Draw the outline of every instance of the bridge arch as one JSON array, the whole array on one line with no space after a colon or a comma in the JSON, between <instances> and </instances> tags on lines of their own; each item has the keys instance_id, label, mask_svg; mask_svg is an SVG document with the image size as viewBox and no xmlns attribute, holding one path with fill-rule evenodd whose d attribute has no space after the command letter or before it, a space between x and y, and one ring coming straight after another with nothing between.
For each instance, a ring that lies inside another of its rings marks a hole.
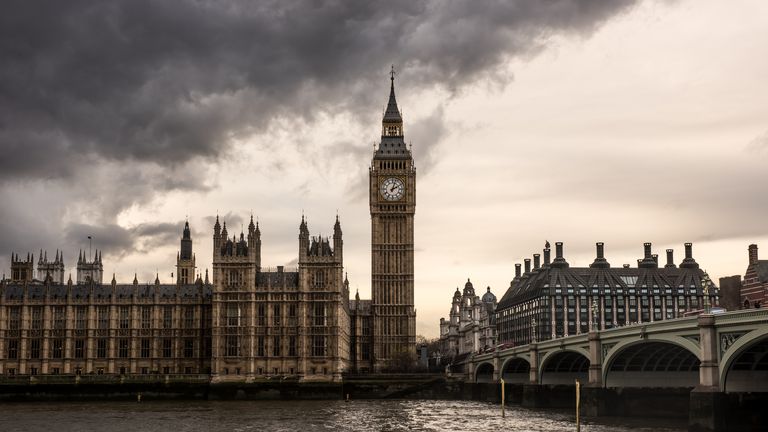
<instances>
[{"instance_id":1,"label":"bridge arch","mask_svg":"<svg viewBox=\"0 0 768 432\"><path fill-rule=\"evenodd\" d=\"M603 382L605 387L657 387L668 388L695 387L699 382L699 370L700 360L698 354L698 347L691 343L683 343L675 338L637 340L623 343L612 350L610 355L605 358L603 365Z\"/></svg>"},{"instance_id":2,"label":"bridge arch","mask_svg":"<svg viewBox=\"0 0 768 432\"><path fill-rule=\"evenodd\" d=\"M507 383L528 383L530 380L530 363L526 358L520 357L513 357L506 360L503 364L500 370L501 372L501 378Z\"/></svg>"},{"instance_id":3,"label":"bridge arch","mask_svg":"<svg viewBox=\"0 0 768 432\"><path fill-rule=\"evenodd\" d=\"M493 364L489 362L483 362L476 367L475 372L475 382L479 383L488 382L493 382L494 368Z\"/></svg>"},{"instance_id":4,"label":"bridge arch","mask_svg":"<svg viewBox=\"0 0 768 432\"><path fill-rule=\"evenodd\" d=\"M739 337L725 353L720 362L720 388L725 392L768 392L768 327L763 326Z\"/></svg>"},{"instance_id":5,"label":"bridge arch","mask_svg":"<svg viewBox=\"0 0 768 432\"><path fill-rule=\"evenodd\" d=\"M590 363L589 358L589 354L584 350L576 348L577 349L570 349L550 351L542 357L539 381L542 384L565 384L572 385L576 379L585 385L588 381L588 372Z\"/></svg>"}]
</instances>

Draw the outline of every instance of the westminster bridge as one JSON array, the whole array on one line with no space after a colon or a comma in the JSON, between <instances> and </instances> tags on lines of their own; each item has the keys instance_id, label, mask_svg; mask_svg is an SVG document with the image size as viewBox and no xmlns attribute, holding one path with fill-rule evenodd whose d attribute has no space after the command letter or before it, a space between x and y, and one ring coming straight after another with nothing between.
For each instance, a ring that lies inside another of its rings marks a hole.
<instances>
[{"instance_id":1,"label":"westminster bridge","mask_svg":"<svg viewBox=\"0 0 768 432\"><path fill-rule=\"evenodd\" d=\"M573 387L577 379L582 386L583 410L589 415L673 415L688 412L690 430L735 430L734 424L768 420L764 411L768 397L768 309L746 310L651 322L543 341L471 356L464 365L467 380L477 383L500 383L502 379L512 395L517 394L523 406L568 406L573 403Z\"/></svg>"}]
</instances>

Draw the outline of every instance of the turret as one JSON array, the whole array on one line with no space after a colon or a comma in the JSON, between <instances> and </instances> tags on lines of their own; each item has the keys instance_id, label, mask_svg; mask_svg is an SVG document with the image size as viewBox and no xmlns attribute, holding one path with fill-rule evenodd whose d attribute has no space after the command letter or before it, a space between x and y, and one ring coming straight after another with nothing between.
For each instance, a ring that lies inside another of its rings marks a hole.
<instances>
[{"instance_id":1,"label":"turret","mask_svg":"<svg viewBox=\"0 0 768 432\"><path fill-rule=\"evenodd\" d=\"M309 247L309 231L303 214L302 217L299 229L299 260L304 261L308 255Z\"/></svg>"},{"instance_id":2,"label":"turret","mask_svg":"<svg viewBox=\"0 0 768 432\"><path fill-rule=\"evenodd\" d=\"M261 246L260 231L258 221L254 224L253 214L251 215L250 222L248 226L248 243L249 253L252 254L256 262L257 268L260 268L261 260Z\"/></svg>"},{"instance_id":3,"label":"turret","mask_svg":"<svg viewBox=\"0 0 768 432\"><path fill-rule=\"evenodd\" d=\"M222 237L221 231L221 227L218 216L217 214L214 226L213 243L213 252L214 258L220 252Z\"/></svg>"},{"instance_id":4,"label":"turret","mask_svg":"<svg viewBox=\"0 0 768 432\"><path fill-rule=\"evenodd\" d=\"M333 238L334 240L333 245L334 257L341 263L343 259L343 245L342 232L338 215L337 214L336 219L334 226L334 234Z\"/></svg>"},{"instance_id":5,"label":"turret","mask_svg":"<svg viewBox=\"0 0 768 432\"><path fill-rule=\"evenodd\" d=\"M12 253L11 266L11 281L16 283L31 282L33 279L34 264L33 257L28 253L25 260L20 259L19 255Z\"/></svg>"},{"instance_id":6,"label":"turret","mask_svg":"<svg viewBox=\"0 0 768 432\"><path fill-rule=\"evenodd\" d=\"M188 221L185 222L180 243L180 249L177 255L177 263L176 267L177 275L177 284L180 285L193 283L196 265L195 264L195 257L193 251L193 242L191 238L191 234Z\"/></svg>"}]
</instances>

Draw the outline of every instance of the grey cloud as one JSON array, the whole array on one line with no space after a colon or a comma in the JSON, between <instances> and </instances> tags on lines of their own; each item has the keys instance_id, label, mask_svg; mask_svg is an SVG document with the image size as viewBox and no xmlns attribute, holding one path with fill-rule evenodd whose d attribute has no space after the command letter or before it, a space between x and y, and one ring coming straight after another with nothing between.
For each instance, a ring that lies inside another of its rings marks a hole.
<instances>
[{"instance_id":1,"label":"grey cloud","mask_svg":"<svg viewBox=\"0 0 768 432\"><path fill-rule=\"evenodd\" d=\"M437 160L439 143L446 137L448 131L445 123L443 106L438 106L431 114L424 118L416 120L409 130L409 141L411 140L418 145L413 146L414 157L419 163L420 173L428 173Z\"/></svg>"},{"instance_id":2,"label":"grey cloud","mask_svg":"<svg viewBox=\"0 0 768 432\"><path fill-rule=\"evenodd\" d=\"M746 149L748 152L758 154L768 154L768 131L767 131L753 139L747 146Z\"/></svg>"},{"instance_id":3,"label":"grey cloud","mask_svg":"<svg viewBox=\"0 0 768 432\"><path fill-rule=\"evenodd\" d=\"M509 59L537 54L554 34L586 36L611 17L627 10L636 1L562 0L548 2L522 1L482 3L470 1L405 0L381 2L224 1L74 1L12 1L4 3L0 27L0 198L13 197L29 205L0 209L0 235L6 248L45 246L78 238L87 231L98 232L116 254L139 247L127 236L139 234L117 224L117 215L134 205L145 205L168 191L211 189L205 169L227 155L233 141L254 136L262 137L277 120L300 120L311 126L320 114L350 113L357 122L373 122L385 99L389 63L396 64L402 76L398 81L399 93L434 87L448 89L453 95L480 79L505 84L511 77L501 71ZM416 152L425 157L425 168L436 159L443 124L441 109L411 125ZM236 230L239 220L232 218L228 224ZM256 143L268 149L268 138Z\"/></svg>"},{"instance_id":4,"label":"grey cloud","mask_svg":"<svg viewBox=\"0 0 768 432\"><path fill-rule=\"evenodd\" d=\"M66 244L88 245L87 237L91 235L94 248L103 251L104 255L108 255L120 257L133 252L146 252L158 247L171 245L177 242L181 236L184 222L174 223L144 223L133 227L127 228L114 224L106 224L94 225L75 223L68 226L65 233Z\"/></svg>"},{"instance_id":5,"label":"grey cloud","mask_svg":"<svg viewBox=\"0 0 768 432\"><path fill-rule=\"evenodd\" d=\"M392 62L402 66L405 87L440 85L454 90L482 77L492 77L505 59L538 50L552 34L564 32L588 33L609 17L627 8L633 1L564 0L551 2L502 2L494 3L421 1L308 3L287 1L263 2L142 1L50 2L43 7L34 1L6 3L0 23L0 57L4 66L0 72L0 118L4 118L0 142L3 148L40 149L33 157L44 164L20 160L30 153L19 151L16 160L4 159L0 164L1 178L68 177L76 160L89 154L108 159L182 164L195 157L215 158L228 148L230 137L260 131L275 118L297 116L312 121L316 112L337 110L362 111L381 103L381 92L369 91L383 86L385 67Z\"/></svg>"}]
</instances>

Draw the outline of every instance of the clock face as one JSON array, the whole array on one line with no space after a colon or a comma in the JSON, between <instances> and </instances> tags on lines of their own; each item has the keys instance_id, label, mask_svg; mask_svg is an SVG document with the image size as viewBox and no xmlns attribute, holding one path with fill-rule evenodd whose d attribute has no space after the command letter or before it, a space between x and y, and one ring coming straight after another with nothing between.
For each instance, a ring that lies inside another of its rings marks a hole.
<instances>
[{"instance_id":1,"label":"clock face","mask_svg":"<svg viewBox=\"0 0 768 432\"><path fill-rule=\"evenodd\" d=\"M394 177L390 177L383 181L380 186L380 193L386 200L391 201L395 201L399 200L403 197L404 193L404 184L402 180L398 178Z\"/></svg>"}]
</instances>

